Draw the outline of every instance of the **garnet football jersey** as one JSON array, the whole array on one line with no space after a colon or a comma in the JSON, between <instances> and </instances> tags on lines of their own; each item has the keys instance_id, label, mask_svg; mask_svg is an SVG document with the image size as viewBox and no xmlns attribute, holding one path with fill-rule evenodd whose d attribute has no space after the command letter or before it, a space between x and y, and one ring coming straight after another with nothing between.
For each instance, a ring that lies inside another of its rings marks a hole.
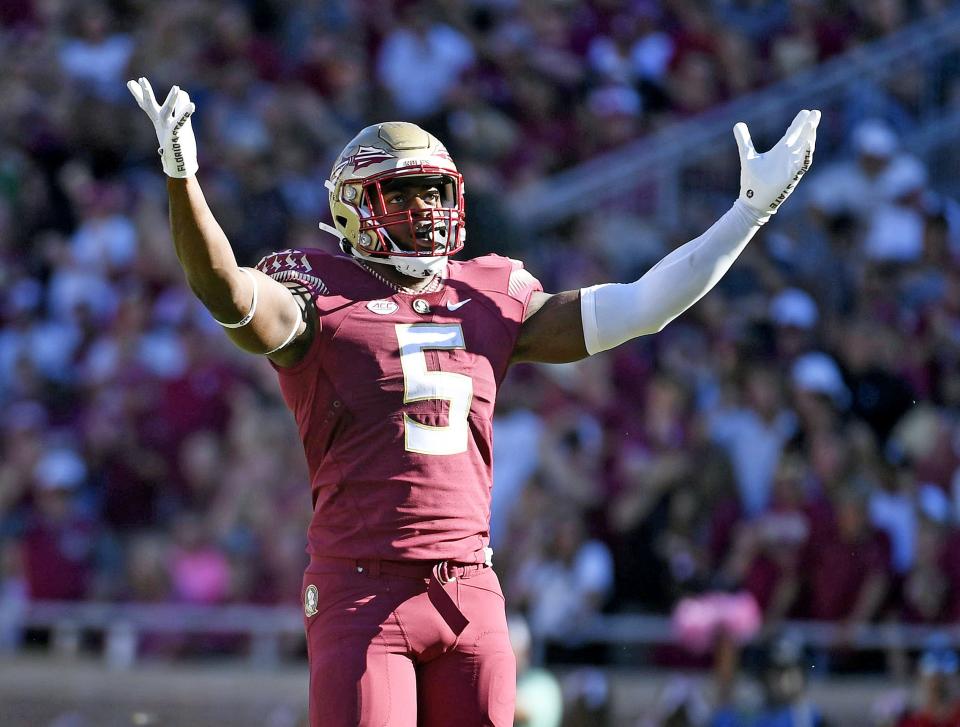
<instances>
[{"instance_id":1,"label":"garnet football jersey","mask_svg":"<svg viewBox=\"0 0 960 727\"><path fill-rule=\"evenodd\" d=\"M311 290L320 323L309 351L295 367L277 368L283 397L296 418L311 473L314 512L309 531L310 554L354 558L481 561L488 542L492 454L492 423L496 393L508 367L531 294L542 287L517 261L494 255L448 265L444 288L432 294L397 293L350 258L314 250L277 252L261 260L257 268L281 282L296 282Z\"/></svg>"}]
</instances>

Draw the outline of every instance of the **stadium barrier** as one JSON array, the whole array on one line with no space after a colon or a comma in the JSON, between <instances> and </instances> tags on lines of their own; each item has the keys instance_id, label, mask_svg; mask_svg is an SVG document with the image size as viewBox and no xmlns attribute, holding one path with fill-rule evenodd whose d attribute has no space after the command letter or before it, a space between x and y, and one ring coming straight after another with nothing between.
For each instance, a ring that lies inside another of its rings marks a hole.
<instances>
[{"instance_id":1,"label":"stadium barrier","mask_svg":"<svg viewBox=\"0 0 960 727\"><path fill-rule=\"evenodd\" d=\"M193 636L237 635L247 642L247 656L257 666L269 666L279 663L284 652L283 645L303 639L303 616L297 608L244 605L208 606L180 604L104 603L74 603L45 601L30 603L15 620L0 621L0 633L24 633L30 630L49 631L51 649L59 655L70 656L80 652L84 635L98 635L103 658L111 667L126 668L138 660L140 640L147 634L175 634ZM889 622L866 625L852 636L842 624L807 621L787 621L783 628L795 633L810 646L827 648L847 638L846 646L861 650L921 650L935 636L955 648L960 646L960 624L933 626ZM652 646L677 643L668 617L634 614L603 614L566 633L560 645ZM18 651L23 642L7 638L7 650ZM535 636L538 648L554 641Z\"/></svg>"}]
</instances>

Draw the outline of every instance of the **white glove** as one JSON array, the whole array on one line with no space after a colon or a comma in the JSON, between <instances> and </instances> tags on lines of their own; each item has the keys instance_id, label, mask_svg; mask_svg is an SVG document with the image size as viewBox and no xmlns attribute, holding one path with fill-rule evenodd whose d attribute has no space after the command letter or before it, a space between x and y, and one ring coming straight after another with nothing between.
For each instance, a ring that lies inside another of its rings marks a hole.
<instances>
[{"instance_id":1,"label":"white glove","mask_svg":"<svg viewBox=\"0 0 960 727\"><path fill-rule=\"evenodd\" d=\"M763 222L768 215L773 214L794 189L811 164L816 140L816 131L821 115L820 111L801 110L780 141L766 153L759 154L755 151L748 128L742 121L732 128L738 145L741 165L741 184L739 199L745 204L760 215Z\"/></svg>"},{"instance_id":2,"label":"white glove","mask_svg":"<svg viewBox=\"0 0 960 727\"><path fill-rule=\"evenodd\" d=\"M171 178L185 178L195 175L198 169L196 142L190 119L196 107L190 100L189 94L176 86L172 87L162 106L157 103L152 87L146 78L140 78L137 82L128 80L127 87L143 111L147 114L154 126L158 141L160 154L164 171Z\"/></svg>"}]
</instances>

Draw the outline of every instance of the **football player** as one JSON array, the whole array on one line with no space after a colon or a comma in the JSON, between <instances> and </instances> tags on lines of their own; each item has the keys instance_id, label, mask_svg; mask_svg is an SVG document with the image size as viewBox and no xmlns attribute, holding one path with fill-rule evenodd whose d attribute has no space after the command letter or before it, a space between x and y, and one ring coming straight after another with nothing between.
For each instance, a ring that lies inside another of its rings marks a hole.
<instances>
[{"instance_id":1,"label":"football player","mask_svg":"<svg viewBox=\"0 0 960 727\"><path fill-rule=\"evenodd\" d=\"M161 105L143 77L127 86L155 126L168 187L173 242L190 287L239 348L268 357L277 372L281 391L298 424L310 470L314 512L308 535L309 562L301 593L308 644L311 725L513 725L515 662L508 636L503 598L488 548L493 413L497 390L509 366L517 361L570 362L607 350L635 337L659 331L713 287L757 231L789 195L812 162L819 111L800 111L779 143L766 154L755 153L746 125L734 126L742 166L740 198L708 231L669 254L638 281L548 294L520 262L494 254L459 263L450 259L466 242L463 178L441 142L418 126L402 122L379 123L363 129L339 154L327 183L333 226L321 225L339 239L342 255L307 249L275 251L253 267L241 267L200 191L190 95L174 85Z\"/></svg>"}]
</instances>

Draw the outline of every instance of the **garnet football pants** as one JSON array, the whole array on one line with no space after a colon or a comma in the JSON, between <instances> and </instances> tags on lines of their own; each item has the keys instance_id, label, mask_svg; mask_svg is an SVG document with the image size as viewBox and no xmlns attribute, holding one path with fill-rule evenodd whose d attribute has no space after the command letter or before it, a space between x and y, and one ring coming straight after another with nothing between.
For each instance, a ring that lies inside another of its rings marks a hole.
<instances>
[{"instance_id":1,"label":"garnet football pants","mask_svg":"<svg viewBox=\"0 0 960 727\"><path fill-rule=\"evenodd\" d=\"M432 572L429 566L391 562L314 558L304 576L303 591L310 674L310 727L434 727L513 726L516 664L507 631L503 594L493 568L476 566ZM451 582L444 582L450 574L458 576Z\"/></svg>"}]
</instances>

